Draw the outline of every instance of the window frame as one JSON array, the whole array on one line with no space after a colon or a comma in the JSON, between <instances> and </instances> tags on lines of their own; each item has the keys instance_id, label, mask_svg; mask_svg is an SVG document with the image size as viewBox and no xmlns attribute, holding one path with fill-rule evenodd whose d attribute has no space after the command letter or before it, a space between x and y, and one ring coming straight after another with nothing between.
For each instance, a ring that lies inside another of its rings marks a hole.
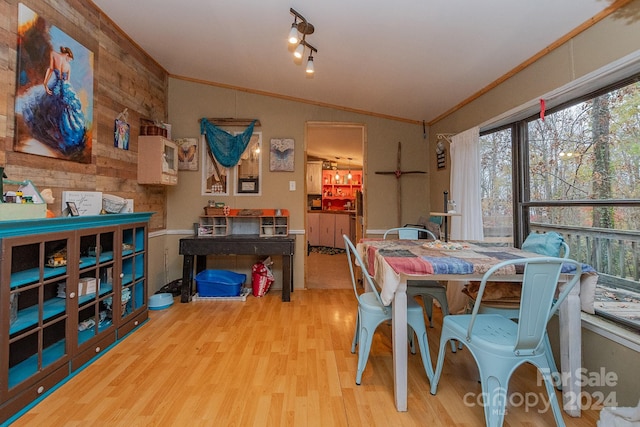
<instances>
[{"instance_id":1,"label":"window frame","mask_svg":"<svg viewBox=\"0 0 640 427\"><path fill-rule=\"evenodd\" d=\"M530 195L528 124L539 119L539 112L507 123L503 121L499 125L481 130L480 136L511 129L512 159L513 225L513 243L516 247L520 247L531 229L530 216L530 209L540 207L574 207L583 206L640 207L640 199L615 199L558 200L532 201ZM545 113L549 115L634 83L640 82L640 71L636 71L633 75L619 80L613 83L604 85L596 90L592 90L585 94L577 95L548 109ZM624 319L620 319L603 312L596 311L595 315L608 320L624 327L630 326L624 323Z\"/></svg>"}]
</instances>

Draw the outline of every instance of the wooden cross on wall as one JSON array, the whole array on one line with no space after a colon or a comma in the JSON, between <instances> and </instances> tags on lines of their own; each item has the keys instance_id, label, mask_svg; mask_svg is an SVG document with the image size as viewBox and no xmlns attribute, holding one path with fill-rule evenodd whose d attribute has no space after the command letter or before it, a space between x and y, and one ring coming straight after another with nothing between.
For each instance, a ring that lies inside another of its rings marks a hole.
<instances>
[{"instance_id":1,"label":"wooden cross on wall","mask_svg":"<svg viewBox=\"0 0 640 427\"><path fill-rule=\"evenodd\" d=\"M402 192L401 179L402 175L409 174L425 174L425 171L401 171L401 142L398 142L397 161L397 169L394 171L379 171L375 172L376 174L387 175L395 175L397 182L397 222L398 226L402 226L401 224L402 202Z\"/></svg>"}]
</instances>

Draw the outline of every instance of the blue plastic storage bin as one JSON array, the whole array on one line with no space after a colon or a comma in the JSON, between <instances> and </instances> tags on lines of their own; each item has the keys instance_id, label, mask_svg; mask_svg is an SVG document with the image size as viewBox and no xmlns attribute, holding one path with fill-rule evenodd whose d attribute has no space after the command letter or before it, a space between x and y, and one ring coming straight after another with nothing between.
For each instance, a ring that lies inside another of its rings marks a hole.
<instances>
[{"instance_id":1,"label":"blue plastic storage bin","mask_svg":"<svg viewBox=\"0 0 640 427\"><path fill-rule=\"evenodd\" d=\"M226 270L204 270L195 276L198 295L201 297L218 297L239 296L241 293L242 285L246 279L246 274L241 274Z\"/></svg>"}]
</instances>

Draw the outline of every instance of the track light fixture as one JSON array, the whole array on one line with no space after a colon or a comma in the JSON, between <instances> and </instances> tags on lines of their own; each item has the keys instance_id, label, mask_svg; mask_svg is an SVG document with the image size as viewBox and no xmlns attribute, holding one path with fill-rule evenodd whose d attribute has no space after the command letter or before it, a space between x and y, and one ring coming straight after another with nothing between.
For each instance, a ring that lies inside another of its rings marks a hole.
<instances>
[{"instance_id":1,"label":"track light fixture","mask_svg":"<svg viewBox=\"0 0 640 427\"><path fill-rule=\"evenodd\" d=\"M306 73L308 74L312 74L314 73L313 54L312 52L308 58L306 69Z\"/></svg>"},{"instance_id":2,"label":"track light fixture","mask_svg":"<svg viewBox=\"0 0 640 427\"><path fill-rule=\"evenodd\" d=\"M288 40L290 44L295 44L299 42L298 32L297 25L297 18L298 17L294 18L294 22L291 27L289 34Z\"/></svg>"},{"instance_id":3,"label":"track light fixture","mask_svg":"<svg viewBox=\"0 0 640 427\"><path fill-rule=\"evenodd\" d=\"M304 37L303 38L300 42L296 48L294 52L294 57L299 58L297 59L302 58L304 51L304 42L305 44Z\"/></svg>"},{"instance_id":4,"label":"track light fixture","mask_svg":"<svg viewBox=\"0 0 640 427\"><path fill-rule=\"evenodd\" d=\"M303 58L304 54L305 48L310 48L310 53L307 61L306 72L309 76L314 74L313 52L317 53L317 49L306 41L306 36L314 33L315 29L313 25L307 21L304 17L292 8L290 8L290 13L294 15L294 21L289 32L288 40L290 44L298 44L294 52L294 57L298 59Z\"/></svg>"}]
</instances>

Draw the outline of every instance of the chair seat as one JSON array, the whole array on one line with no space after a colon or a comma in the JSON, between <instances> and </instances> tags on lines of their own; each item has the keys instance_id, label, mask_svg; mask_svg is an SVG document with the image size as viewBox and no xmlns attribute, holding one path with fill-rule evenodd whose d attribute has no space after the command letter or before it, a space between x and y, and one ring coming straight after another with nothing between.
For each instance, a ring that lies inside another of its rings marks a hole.
<instances>
[{"instance_id":1,"label":"chair seat","mask_svg":"<svg viewBox=\"0 0 640 427\"><path fill-rule=\"evenodd\" d=\"M473 332L473 339L475 345L481 347L485 346L492 351L502 353L508 357L513 357L518 331L518 324L512 320L498 314L477 316L475 322ZM470 314L460 314L462 315L449 316L444 319L443 328L447 328L452 331L458 336L466 334L472 317Z\"/></svg>"}]
</instances>

